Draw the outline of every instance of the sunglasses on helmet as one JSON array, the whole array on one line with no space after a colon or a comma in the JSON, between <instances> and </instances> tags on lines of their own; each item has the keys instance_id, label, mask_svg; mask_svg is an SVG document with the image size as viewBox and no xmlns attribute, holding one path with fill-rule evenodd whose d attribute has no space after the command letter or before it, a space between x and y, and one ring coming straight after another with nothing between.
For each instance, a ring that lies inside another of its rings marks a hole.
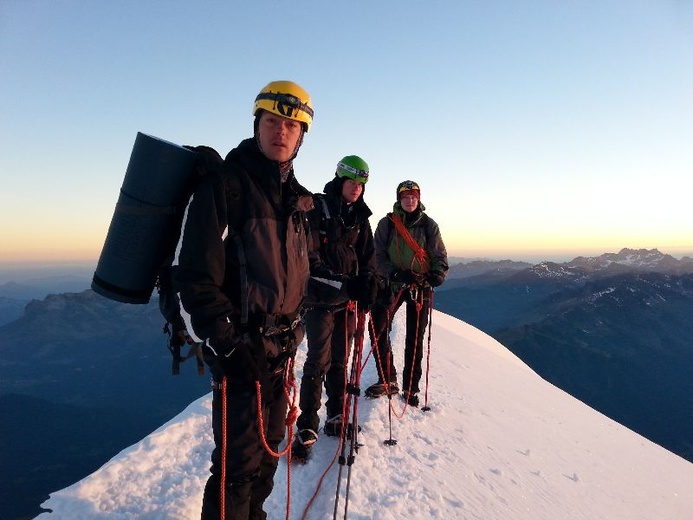
<instances>
[{"instance_id":1,"label":"sunglasses on helmet","mask_svg":"<svg viewBox=\"0 0 693 520\"><path fill-rule=\"evenodd\" d=\"M358 169L346 164L342 162L338 162L338 168L345 170L354 175L362 178L367 179L369 175L368 171Z\"/></svg>"}]
</instances>

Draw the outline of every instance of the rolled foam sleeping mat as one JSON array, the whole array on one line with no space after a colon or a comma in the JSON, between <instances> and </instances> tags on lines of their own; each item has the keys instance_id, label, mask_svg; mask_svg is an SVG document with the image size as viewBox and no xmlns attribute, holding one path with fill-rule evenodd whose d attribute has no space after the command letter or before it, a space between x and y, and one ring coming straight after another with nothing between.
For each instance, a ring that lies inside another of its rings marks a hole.
<instances>
[{"instance_id":1,"label":"rolled foam sleeping mat","mask_svg":"<svg viewBox=\"0 0 693 520\"><path fill-rule=\"evenodd\" d=\"M192 189L197 161L197 153L175 144L138 131L119 196L92 282L92 289L99 294L113 300L126 303L145 304L149 302L160 269L165 260L173 255L178 240L183 213Z\"/></svg>"}]
</instances>

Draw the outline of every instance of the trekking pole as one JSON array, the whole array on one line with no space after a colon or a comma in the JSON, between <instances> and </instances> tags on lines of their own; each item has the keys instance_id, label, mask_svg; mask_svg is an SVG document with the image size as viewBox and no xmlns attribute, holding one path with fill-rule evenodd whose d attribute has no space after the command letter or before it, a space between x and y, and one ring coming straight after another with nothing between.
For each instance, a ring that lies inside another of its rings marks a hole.
<instances>
[{"instance_id":1,"label":"trekking pole","mask_svg":"<svg viewBox=\"0 0 693 520\"><path fill-rule=\"evenodd\" d=\"M365 313L359 310L357 314L357 320L354 341L356 345L352 357L352 363L349 381L347 385L346 400L344 408L349 419L343 415L342 428L340 435L340 446L339 467L335 497L335 502L333 514L333 520L336 520L339 502L339 495L341 487L341 479L344 465L348 465L347 474L347 483L345 493L345 500L348 505L348 498L351 466L354 460L355 441L358 427L356 415L357 409L352 412L352 402L356 402L352 395L357 396L359 391L357 381L358 374L360 373L360 363L365 325ZM348 458L346 452L346 441L349 436L349 426L352 427L351 435L350 450ZM346 517L346 506L345 507L345 519Z\"/></svg>"},{"instance_id":2,"label":"trekking pole","mask_svg":"<svg viewBox=\"0 0 693 520\"><path fill-rule=\"evenodd\" d=\"M352 383L349 389L350 394L353 395L352 406L350 451L347 461L347 478L345 496L344 519L347 519L351 474L351 469L355 460L355 456L360 446L358 442L358 434L359 430L358 421L358 404L360 393L360 386L361 364L365 331L366 312L359 309L355 341L355 349L352 364Z\"/></svg>"},{"instance_id":3,"label":"trekking pole","mask_svg":"<svg viewBox=\"0 0 693 520\"><path fill-rule=\"evenodd\" d=\"M389 438L383 442L388 446L393 446L397 444L397 440L392 438L392 395L389 389L389 383L387 388L388 406L388 411L389 433ZM388 353L388 369L391 365L392 361L392 351L391 344ZM389 373L388 375L388 381L389 379Z\"/></svg>"},{"instance_id":4,"label":"trekking pole","mask_svg":"<svg viewBox=\"0 0 693 520\"><path fill-rule=\"evenodd\" d=\"M392 366L392 347L390 341L390 337L392 326L392 321L394 317L388 309L387 320L388 333L387 338L388 345L387 356L388 362L387 366L388 370L387 378L388 384L387 382L388 412L389 434L389 439L385 440L384 445L393 446L397 444L397 440L392 438L392 395L390 391L391 375L390 370ZM398 294L396 303L403 294L403 288Z\"/></svg>"},{"instance_id":5,"label":"trekking pole","mask_svg":"<svg viewBox=\"0 0 693 520\"><path fill-rule=\"evenodd\" d=\"M335 492L335 497L333 513L333 520L336 520L337 516L339 497L343 467L346 459L346 418L349 413L351 406L351 394L346 390L342 412L342 427L340 431L338 450L339 454L338 461L339 466L337 478L337 484ZM346 367L347 363L345 365L345 379L346 377ZM347 388L349 383L348 381L347 381ZM353 304L353 302L348 303Z\"/></svg>"},{"instance_id":6,"label":"trekking pole","mask_svg":"<svg viewBox=\"0 0 693 520\"><path fill-rule=\"evenodd\" d=\"M389 403L388 404L388 408L389 430L389 438L382 442L388 446L395 446L398 441L392 437L392 415L391 396L388 396Z\"/></svg>"},{"instance_id":7,"label":"trekking pole","mask_svg":"<svg viewBox=\"0 0 693 520\"><path fill-rule=\"evenodd\" d=\"M433 298L434 292L432 288L431 290L430 302L429 309L429 316L427 346L427 355L426 380L424 400L424 405L421 410L425 412L432 410L428 405L429 371L430 373L430 362L431 344L432 326Z\"/></svg>"},{"instance_id":8,"label":"trekking pole","mask_svg":"<svg viewBox=\"0 0 693 520\"><path fill-rule=\"evenodd\" d=\"M346 448L342 438L340 436L340 446L339 467L337 479L337 485L335 495L335 501L333 515L333 520L336 520L337 516L338 507L339 499L339 494L341 486L341 480L342 472L345 461L345 452Z\"/></svg>"},{"instance_id":9,"label":"trekking pole","mask_svg":"<svg viewBox=\"0 0 693 520\"><path fill-rule=\"evenodd\" d=\"M414 335L413 333L414 343L411 355L407 357L405 344L405 363L403 373L403 389L405 400L405 404L400 415L395 411L394 414L398 419L402 419L409 405L409 395L410 397L414 376L414 372L418 351L422 347L418 339L419 335L421 310L424 304L424 293L417 287L412 286L410 289L410 298L416 310ZM404 383L407 379L407 370L406 372L407 359L410 366L409 373L409 382L406 386ZM423 336L421 342L423 344Z\"/></svg>"}]
</instances>

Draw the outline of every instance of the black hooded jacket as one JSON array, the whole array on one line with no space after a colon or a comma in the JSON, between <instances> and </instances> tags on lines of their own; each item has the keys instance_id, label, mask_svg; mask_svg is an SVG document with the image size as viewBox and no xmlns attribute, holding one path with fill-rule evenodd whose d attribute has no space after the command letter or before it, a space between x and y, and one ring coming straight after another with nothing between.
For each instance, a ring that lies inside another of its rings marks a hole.
<instances>
[{"instance_id":1,"label":"black hooded jacket","mask_svg":"<svg viewBox=\"0 0 693 520\"><path fill-rule=\"evenodd\" d=\"M363 199L363 194L352 204L348 205L343 201L342 192L343 178L335 177L325 185L323 194L314 194L314 209L308 213L309 226L311 231L310 270L312 282L317 278L340 281L359 275L374 274L376 269L375 254L372 230L368 219L373 214ZM313 306L332 303L328 292L320 291L319 284L311 283L310 299ZM342 290L342 299L347 300Z\"/></svg>"},{"instance_id":2,"label":"black hooded jacket","mask_svg":"<svg viewBox=\"0 0 693 520\"><path fill-rule=\"evenodd\" d=\"M246 315L274 314L291 316L298 312L302 304L309 275L308 244L306 212L312 208L312 195L296 181L292 170L283 184L277 162L267 159L260 150L254 138L243 141L227 155L221 172L207 176L196 190L187 208L180 250L177 256L175 279L183 308L190 317L193 334L203 341L214 337L239 335Z\"/></svg>"}]
</instances>

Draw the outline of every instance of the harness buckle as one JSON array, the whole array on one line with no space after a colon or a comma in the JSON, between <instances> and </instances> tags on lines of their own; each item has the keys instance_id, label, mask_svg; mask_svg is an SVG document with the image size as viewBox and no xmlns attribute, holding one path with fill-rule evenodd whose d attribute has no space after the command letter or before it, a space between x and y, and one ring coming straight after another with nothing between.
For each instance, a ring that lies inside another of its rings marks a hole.
<instances>
[{"instance_id":1,"label":"harness buckle","mask_svg":"<svg viewBox=\"0 0 693 520\"><path fill-rule=\"evenodd\" d=\"M302 308L292 319L290 315L281 315L275 314L261 315L262 317L258 320L260 323L258 330L263 336L268 337L276 336L295 329L302 320L305 312Z\"/></svg>"}]
</instances>

